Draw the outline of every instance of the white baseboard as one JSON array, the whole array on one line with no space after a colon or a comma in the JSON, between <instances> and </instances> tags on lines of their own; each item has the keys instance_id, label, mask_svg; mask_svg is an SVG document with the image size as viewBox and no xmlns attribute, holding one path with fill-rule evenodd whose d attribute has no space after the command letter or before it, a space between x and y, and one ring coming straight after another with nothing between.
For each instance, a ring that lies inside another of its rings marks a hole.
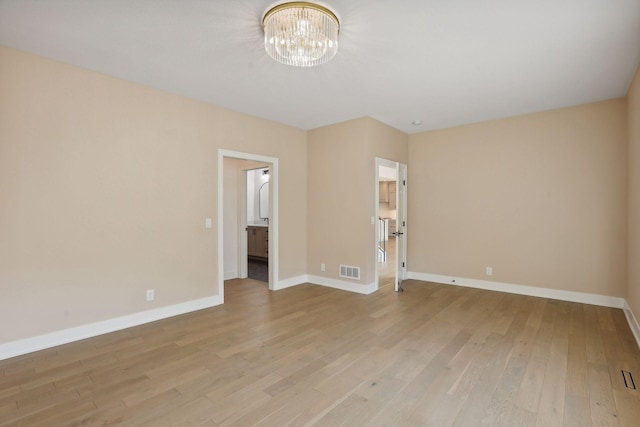
<instances>
[{"instance_id":1,"label":"white baseboard","mask_svg":"<svg viewBox=\"0 0 640 427\"><path fill-rule=\"evenodd\" d=\"M379 289L377 283L372 283L364 285L340 280L318 276L312 275L308 275L307 278L309 283L333 288L367 295L372 293Z\"/></svg>"},{"instance_id":2,"label":"white baseboard","mask_svg":"<svg viewBox=\"0 0 640 427\"><path fill-rule=\"evenodd\" d=\"M632 332L639 347L640 347L640 325L637 320L632 311L627 301L625 299L624 304L624 312L629 325Z\"/></svg>"},{"instance_id":3,"label":"white baseboard","mask_svg":"<svg viewBox=\"0 0 640 427\"><path fill-rule=\"evenodd\" d=\"M374 282L367 285L363 285L335 279L312 275L301 275L280 281L278 285L274 290L278 290L306 283L333 288L356 293L368 295L379 289Z\"/></svg>"},{"instance_id":4,"label":"white baseboard","mask_svg":"<svg viewBox=\"0 0 640 427\"><path fill-rule=\"evenodd\" d=\"M112 332L182 314L216 306L223 303L223 299L219 296L212 296L169 306L144 311L107 320L84 325L37 336L0 344L0 360L6 359L48 348Z\"/></svg>"},{"instance_id":5,"label":"white baseboard","mask_svg":"<svg viewBox=\"0 0 640 427\"><path fill-rule=\"evenodd\" d=\"M473 279L416 272L408 272L409 279L412 279L474 288L497 291L552 299L623 309L625 301L624 298L602 295L537 287Z\"/></svg>"},{"instance_id":6,"label":"white baseboard","mask_svg":"<svg viewBox=\"0 0 640 427\"><path fill-rule=\"evenodd\" d=\"M238 278L238 273L235 269L234 271L228 271L224 272L224 281Z\"/></svg>"},{"instance_id":7,"label":"white baseboard","mask_svg":"<svg viewBox=\"0 0 640 427\"><path fill-rule=\"evenodd\" d=\"M274 289L275 290L279 290L295 286L309 282L308 281L308 276L306 275L302 275L298 276L282 280L280 280Z\"/></svg>"},{"instance_id":8,"label":"white baseboard","mask_svg":"<svg viewBox=\"0 0 640 427\"><path fill-rule=\"evenodd\" d=\"M37 336L4 343L0 343L0 360L6 359L92 337L167 318L223 304L223 298L219 296L214 296L131 314L103 321L92 323ZM378 289L375 283L363 285L317 276L302 275L280 281L275 290L283 289L305 283L310 283L362 294L370 294Z\"/></svg>"}]
</instances>

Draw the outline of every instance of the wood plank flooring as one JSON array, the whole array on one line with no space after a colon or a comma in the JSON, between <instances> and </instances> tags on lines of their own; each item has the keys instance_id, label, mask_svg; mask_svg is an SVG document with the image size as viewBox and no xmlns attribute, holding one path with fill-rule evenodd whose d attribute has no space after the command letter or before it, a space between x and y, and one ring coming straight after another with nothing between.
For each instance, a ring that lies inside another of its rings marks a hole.
<instances>
[{"instance_id":1,"label":"wood plank flooring","mask_svg":"<svg viewBox=\"0 0 640 427\"><path fill-rule=\"evenodd\" d=\"M395 279L396 267L396 240L394 237L390 237L385 243L385 247L387 252L387 256L385 261L378 261L378 274L379 278L378 280L379 288L390 283L393 284Z\"/></svg>"},{"instance_id":2,"label":"wood plank flooring","mask_svg":"<svg viewBox=\"0 0 640 427\"><path fill-rule=\"evenodd\" d=\"M395 293L389 284L369 297L308 284L271 293L263 283L251 280L234 280L226 283L225 305L164 320L0 362L0 426L91 426L95 425L156 426L425 426L587 426L591 425L640 426L640 392L625 387L622 370L631 372L637 385L640 381L640 353L621 310L416 281L405 281L403 293Z\"/></svg>"}]
</instances>

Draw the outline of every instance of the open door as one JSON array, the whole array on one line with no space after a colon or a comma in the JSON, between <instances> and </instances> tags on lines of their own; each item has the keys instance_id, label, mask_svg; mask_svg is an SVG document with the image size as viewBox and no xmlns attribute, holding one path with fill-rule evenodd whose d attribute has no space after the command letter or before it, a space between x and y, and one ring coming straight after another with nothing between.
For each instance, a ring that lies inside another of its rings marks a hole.
<instances>
[{"instance_id":1,"label":"open door","mask_svg":"<svg viewBox=\"0 0 640 427\"><path fill-rule=\"evenodd\" d=\"M397 171L396 210L397 219L396 220L396 230L394 234L396 237L396 263L395 286L395 291L403 291L402 285L402 281L407 278L406 256L407 216L406 218L407 196L407 165L400 163L396 164Z\"/></svg>"}]
</instances>

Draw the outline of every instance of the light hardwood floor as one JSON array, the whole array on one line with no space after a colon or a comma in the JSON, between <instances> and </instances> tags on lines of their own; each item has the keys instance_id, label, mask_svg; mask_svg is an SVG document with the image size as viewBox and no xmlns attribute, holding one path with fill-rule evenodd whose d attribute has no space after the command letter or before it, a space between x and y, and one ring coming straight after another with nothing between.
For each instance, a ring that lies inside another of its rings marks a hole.
<instances>
[{"instance_id":1,"label":"light hardwood floor","mask_svg":"<svg viewBox=\"0 0 640 427\"><path fill-rule=\"evenodd\" d=\"M539 426L640 425L640 398L637 390L626 389L620 370L631 371L640 383L640 353L621 310L407 280L404 293L395 293L389 285L369 297L307 284L271 293L261 282L235 280L226 283L226 303L222 306L172 318L0 362L0 425L57 426L123 425L178 426L256 425L439 426Z\"/></svg>"},{"instance_id":2,"label":"light hardwood floor","mask_svg":"<svg viewBox=\"0 0 640 427\"><path fill-rule=\"evenodd\" d=\"M396 239L392 237L385 241L385 247L387 254L386 261L378 261L378 273L379 277L378 281L379 287L389 285L393 285L395 279L396 261L396 255L395 251L396 243Z\"/></svg>"}]
</instances>

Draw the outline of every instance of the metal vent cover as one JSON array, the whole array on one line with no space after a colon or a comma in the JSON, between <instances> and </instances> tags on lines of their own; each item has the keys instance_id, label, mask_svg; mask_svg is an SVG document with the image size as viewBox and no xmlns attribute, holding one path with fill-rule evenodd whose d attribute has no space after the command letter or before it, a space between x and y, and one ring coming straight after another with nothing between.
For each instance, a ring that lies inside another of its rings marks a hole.
<instances>
[{"instance_id":1,"label":"metal vent cover","mask_svg":"<svg viewBox=\"0 0 640 427\"><path fill-rule=\"evenodd\" d=\"M360 278L360 267L344 265L340 265L339 268L339 276L342 277L354 279L359 280Z\"/></svg>"}]
</instances>

